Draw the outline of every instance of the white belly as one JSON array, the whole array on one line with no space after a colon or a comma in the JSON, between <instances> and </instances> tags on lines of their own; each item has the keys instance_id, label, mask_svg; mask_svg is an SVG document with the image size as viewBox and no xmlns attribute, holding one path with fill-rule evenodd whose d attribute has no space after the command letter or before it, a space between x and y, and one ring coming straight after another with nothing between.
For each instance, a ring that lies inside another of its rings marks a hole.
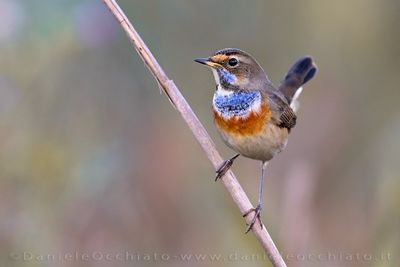
<instances>
[{"instance_id":1,"label":"white belly","mask_svg":"<svg viewBox=\"0 0 400 267\"><path fill-rule=\"evenodd\" d=\"M220 130L217 124L217 128L222 138L227 145L234 150L244 156L250 158L263 161L270 161L273 157L284 149L287 143L288 134L288 130L285 128L281 128L272 124L267 124L262 132L258 134L254 135L242 136L230 133Z\"/></svg>"},{"instance_id":2,"label":"white belly","mask_svg":"<svg viewBox=\"0 0 400 267\"><path fill-rule=\"evenodd\" d=\"M271 113L267 105L262 103L262 95L258 92L236 92L224 90L220 88L214 94L213 102L214 116L217 128L223 140L229 147L246 157L263 161L268 161L273 158L276 154L283 150L287 143L288 129L276 126L271 120Z\"/></svg>"}]
</instances>

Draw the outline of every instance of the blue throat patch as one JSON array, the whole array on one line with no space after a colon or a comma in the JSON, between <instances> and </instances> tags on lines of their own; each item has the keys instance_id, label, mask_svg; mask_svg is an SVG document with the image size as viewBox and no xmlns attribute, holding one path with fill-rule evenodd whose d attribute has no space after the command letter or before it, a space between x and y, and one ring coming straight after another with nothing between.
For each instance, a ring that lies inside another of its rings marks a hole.
<instances>
[{"instance_id":1,"label":"blue throat patch","mask_svg":"<svg viewBox=\"0 0 400 267\"><path fill-rule=\"evenodd\" d=\"M258 92L246 92L242 91L232 92L231 94L225 95L220 94L217 90L214 94L213 105L214 103L214 109L222 115L227 117L236 116L240 116L247 115L254 103L261 100L261 94Z\"/></svg>"},{"instance_id":2,"label":"blue throat patch","mask_svg":"<svg viewBox=\"0 0 400 267\"><path fill-rule=\"evenodd\" d=\"M218 68L217 70L219 75L221 84L225 86L233 85L236 81L236 76L234 75L222 68Z\"/></svg>"}]
</instances>

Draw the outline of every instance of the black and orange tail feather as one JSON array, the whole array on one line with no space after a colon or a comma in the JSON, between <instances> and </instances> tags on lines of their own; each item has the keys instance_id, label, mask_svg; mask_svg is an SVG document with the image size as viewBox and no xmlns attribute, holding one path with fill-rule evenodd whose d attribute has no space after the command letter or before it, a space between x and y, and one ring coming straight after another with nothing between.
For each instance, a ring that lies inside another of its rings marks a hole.
<instances>
[{"instance_id":1,"label":"black and orange tail feather","mask_svg":"<svg viewBox=\"0 0 400 267\"><path fill-rule=\"evenodd\" d=\"M317 69L316 64L310 56L306 56L299 59L289 70L280 84L279 89L285 96L290 105L298 89L303 85L313 78L316 73Z\"/></svg>"}]
</instances>

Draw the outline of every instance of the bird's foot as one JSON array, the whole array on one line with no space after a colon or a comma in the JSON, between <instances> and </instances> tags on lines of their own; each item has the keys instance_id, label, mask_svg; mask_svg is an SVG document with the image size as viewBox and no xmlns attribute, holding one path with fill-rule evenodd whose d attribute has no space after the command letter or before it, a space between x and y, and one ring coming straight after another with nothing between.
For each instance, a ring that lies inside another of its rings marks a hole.
<instances>
[{"instance_id":1,"label":"bird's foot","mask_svg":"<svg viewBox=\"0 0 400 267\"><path fill-rule=\"evenodd\" d=\"M257 220L259 221L261 229L263 226L263 224L261 220L261 210L262 208L260 204L258 204L256 208L252 208L243 215L243 217L245 217L250 214L250 213L255 212L254 216L252 220L248 226L245 232L246 235L253 227Z\"/></svg>"},{"instance_id":2,"label":"bird's foot","mask_svg":"<svg viewBox=\"0 0 400 267\"><path fill-rule=\"evenodd\" d=\"M215 181L216 181L224 176L227 171L229 170L232 165L234 161L240 154L236 154L236 155L229 159L224 161L222 165L220 166L216 172L216 174Z\"/></svg>"}]
</instances>

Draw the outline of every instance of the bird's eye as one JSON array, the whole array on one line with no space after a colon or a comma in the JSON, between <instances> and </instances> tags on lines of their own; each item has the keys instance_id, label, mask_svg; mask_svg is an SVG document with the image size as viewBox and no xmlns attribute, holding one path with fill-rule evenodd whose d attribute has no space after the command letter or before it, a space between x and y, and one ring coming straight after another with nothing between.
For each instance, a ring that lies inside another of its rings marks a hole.
<instances>
[{"instance_id":1,"label":"bird's eye","mask_svg":"<svg viewBox=\"0 0 400 267\"><path fill-rule=\"evenodd\" d=\"M238 64L238 60L235 58L230 58L228 62L229 66L234 67Z\"/></svg>"}]
</instances>

